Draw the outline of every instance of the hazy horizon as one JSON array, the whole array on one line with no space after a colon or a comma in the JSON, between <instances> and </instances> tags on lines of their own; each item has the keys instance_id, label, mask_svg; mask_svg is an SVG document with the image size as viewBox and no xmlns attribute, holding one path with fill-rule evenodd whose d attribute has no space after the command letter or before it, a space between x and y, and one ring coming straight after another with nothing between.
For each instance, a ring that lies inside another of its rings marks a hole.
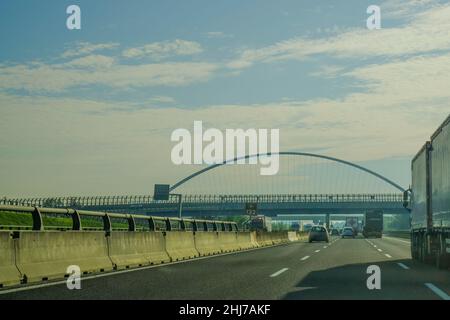
<instances>
[{"instance_id":1,"label":"hazy horizon","mask_svg":"<svg viewBox=\"0 0 450 320\"><path fill-rule=\"evenodd\" d=\"M207 128L280 129L280 151L312 152L339 158L365 166L408 188L410 181L410 160L450 112L450 4L435 0L419 1L387 0L380 2L382 27L379 31L366 29L367 8L373 2L352 0L337 4L331 1L227 1L211 5L205 0L185 2L163 1L77 1L82 13L82 30L67 30L66 23L68 1L31 2L20 0L0 3L0 37L3 49L0 54L0 197L24 197L81 195L152 194L154 183L174 183L200 168L196 165L174 165L171 161L171 133L177 128L192 130L194 121L201 120ZM210 185L220 187L225 180L218 179Z\"/></svg>"}]
</instances>

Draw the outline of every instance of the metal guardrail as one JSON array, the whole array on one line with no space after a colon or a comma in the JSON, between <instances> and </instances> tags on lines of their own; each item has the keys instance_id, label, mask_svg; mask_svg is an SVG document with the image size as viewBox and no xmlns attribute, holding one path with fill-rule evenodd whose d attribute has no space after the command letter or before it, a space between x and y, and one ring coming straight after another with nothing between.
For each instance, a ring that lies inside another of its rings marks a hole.
<instances>
[{"instance_id":1,"label":"metal guardrail","mask_svg":"<svg viewBox=\"0 0 450 320\"><path fill-rule=\"evenodd\" d=\"M266 203L299 202L325 202L329 203L350 202L404 202L403 194L397 193L389 194L286 194L272 195L268 194L256 195L183 195L183 203L245 203L249 202ZM138 195L134 196L103 196L81 197L60 197L38 198L16 198L12 199L6 198L0 198L0 205L12 205L62 208L73 207L105 206L128 205L142 205L154 203L165 203L178 204L178 197L172 197L166 201L159 201L153 200L153 197L148 195Z\"/></svg>"},{"instance_id":2,"label":"metal guardrail","mask_svg":"<svg viewBox=\"0 0 450 320\"><path fill-rule=\"evenodd\" d=\"M111 213L71 209L30 207L20 206L0 205L0 213L5 212L28 213L32 215L33 226L27 228L38 231L49 230L102 230L109 232L120 230L137 231L144 229L139 227L136 221L145 221L149 231L155 231L162 230L167 231L180 230L184 231L188 230L197 231L239 231L236 222L222 221L160 217L143 215ZM49 226L45 227L43 221L43 214L60 215L70 216L72 220L72 227L67 227ZM94 217L101 218L103 228L82 227L82 217ZM112 219L121 219L126 221L128 228L113 228ZM1 228L6 229L13 226L2 226Z\"/></svg>"}]
</instances>

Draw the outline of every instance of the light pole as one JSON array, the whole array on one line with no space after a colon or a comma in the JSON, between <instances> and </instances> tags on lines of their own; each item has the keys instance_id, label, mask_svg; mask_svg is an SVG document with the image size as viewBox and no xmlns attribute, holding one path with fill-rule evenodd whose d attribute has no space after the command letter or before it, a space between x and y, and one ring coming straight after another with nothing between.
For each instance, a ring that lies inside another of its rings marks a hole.
<instances>
[{"instance_id":1,"label":"light pole","mask_svg":"<svg viewBox=\"0 0 450 320\"><path fill-rule=\"evenodd\" d=\"M178 198L178 215L181 220L182 216L182 194L169 194L175 196Z\"/></svg>"}]
</instances>

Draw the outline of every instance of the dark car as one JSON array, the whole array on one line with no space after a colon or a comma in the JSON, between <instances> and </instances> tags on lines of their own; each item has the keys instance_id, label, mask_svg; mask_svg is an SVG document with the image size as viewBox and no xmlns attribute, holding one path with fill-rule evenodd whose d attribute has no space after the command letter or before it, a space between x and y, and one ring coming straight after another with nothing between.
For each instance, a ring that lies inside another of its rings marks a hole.
<instances>
[{"instance_id":1,"label":"dark car","mask_svg":"<svg viewBox=\"0 0 450 320\"><path fill-rule=\"evenodd\" d=\"M324 241L329 242L329 237L328 232L326 228L322 226L313 226L310 231L309 234L309 240L310 244L312 241Z\"/></svg>"}]
</instances>

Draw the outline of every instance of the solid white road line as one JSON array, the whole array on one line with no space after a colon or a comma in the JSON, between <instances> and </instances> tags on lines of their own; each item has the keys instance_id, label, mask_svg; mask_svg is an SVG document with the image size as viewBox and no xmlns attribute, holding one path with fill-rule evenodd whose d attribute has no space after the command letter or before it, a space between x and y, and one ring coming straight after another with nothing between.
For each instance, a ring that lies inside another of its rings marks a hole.
<instances>
[{"instance_id":1,"label":"solid white road line","mask_svg":"<svg viewBox=\"0 0 450 320\"><path fill-rule=\"evenodd\" d=\"M288 268L284 268L276 272L269 276L272 277L276 277L281 274L288 270Z\"/></svg>"},{"instance_id":2,"label":"solid white road line","mask_svg":"<svg viewBox=\"0 0 450 320\"><path fill-rule=\"evenodd\" d=\"M444 300L450 300L450 296L440 289L431 283L425 283L425 287L426 286L431 290L437 295Z\"/></svg>"},{"instance_id":3,"label":"solid white road line","mask_svg":"<svg viewBox=\"0 0 450 320\"><path fill-rule=\"evenodd\" d=\"M386 257L391 258L393 257L388 254L385 254Z\"/></svg>"},{"instance_id":4,"label":"solid white road line","mask_svg":"<svg viewBox=\"0 0 450 320\"><path fill-rule=\"evenodd\" d=\"M411 244L411 242L406 240L399 239L397 238L384 236L384 238L395 240L401 242L408 244Z\"/></svg>"},{"instance_id":5,"label":"solid white road line","mask_svg":"<svg viewBox=\"0 0 450 320\"><path fill-rule=\"evenodd\" d=\"M397 265L398 265L402 268L406 270L410 269L408 266L402 263L397 263Z\"/></svg>"},{"instance_id":6,"label":"solid white road line","mask_svg":"<svg viewBox=\"0 0 450 320\"><path fill-rule=\"evenodd\" d=\"M310 256L303 256L305 257L301 258L301 261L303 261L307 260Z\"/></svg>"},{"instance_id":7,"label":"solid white road line","mask_svg":"<svg viewBox=\"0 0 450 320\"><path fill-rule=\"evenodd\" d=\"M320 250L315 250L315 254L316 253L320 252Z\"/></svg>"}]
</instances>

